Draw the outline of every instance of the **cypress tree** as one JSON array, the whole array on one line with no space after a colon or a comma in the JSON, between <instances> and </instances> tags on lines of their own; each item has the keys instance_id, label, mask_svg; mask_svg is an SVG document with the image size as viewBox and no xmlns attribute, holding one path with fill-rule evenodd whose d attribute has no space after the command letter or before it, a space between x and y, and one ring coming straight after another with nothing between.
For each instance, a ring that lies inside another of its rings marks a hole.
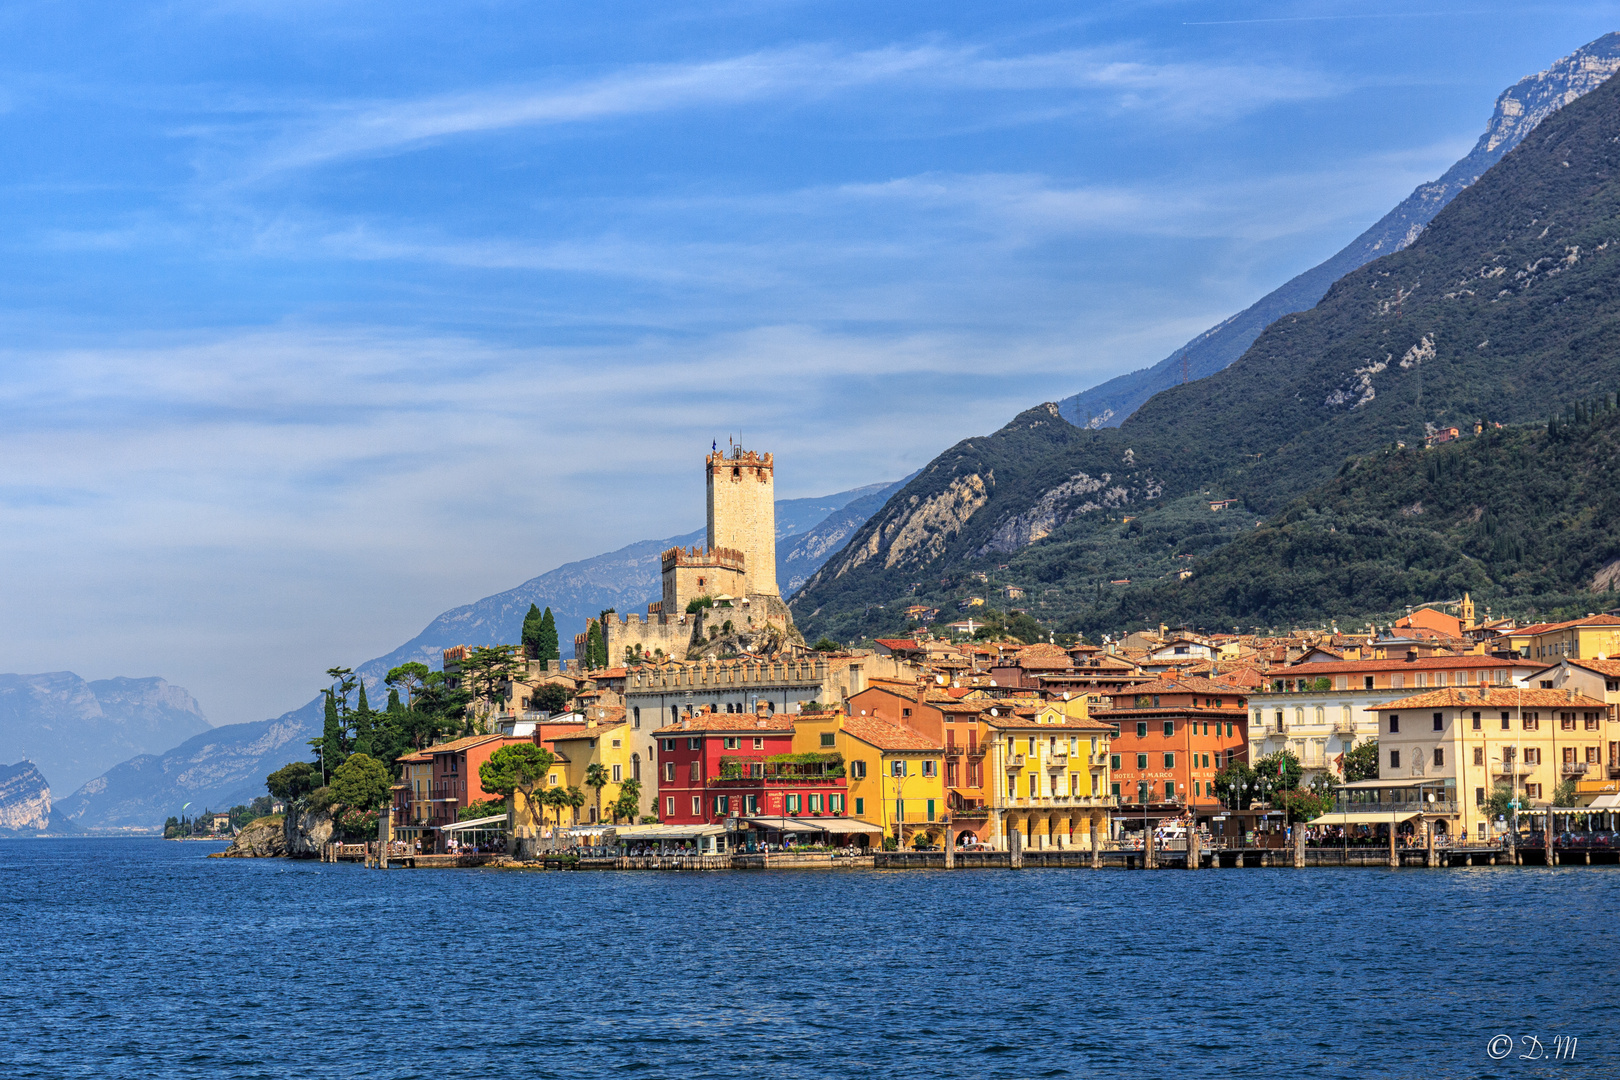
<instances>
[{"instance_id":1,"label":"cypress tree","mask_svg":"<svg viewBox=\"0 0 1620 1080\"><path fill-rule=\"evenodd\" d=\"M353 715L354 738L353 747L354 752L374 756L374 735L375 731L374 716L368 705L365 684L362 678L359 684L358 702Z\"/></svg>"},{"instance_id":2,"label":"cypress tree","mask_svg":"<svg viewBox=\"0 0 1620 1080\"><path fill-rule=\"evenodd\" d=\"M344 761L343 742L343 729L339 718L334 694L329 689L325 694L325 708L321 755L321 761L323 772L323 782Z\"/></svg>"},{"instance_id":3,"label":"cypress tree","mask_svg":"<svg viewBox=\"0 0 1620 1080\"><path fill-rule=\"evenodd\" d=\"M532 603L523 621L521 635L524 657L528 659L540 659L542 615L538 607Z\"/></svg>"},{"instance_id":4,"label":"cypress tree","mask_svg":"<svg viewBox=\"0 0 1620 1080\"><path fill-rule=\"evenodd\" d=\"M538 631L538 646L535 658L543 664L561 659L560 646L554 617L548 605L541 616Z\"/></svg>"},{"instance_id":5,"label":"cypress tree","mask_svg":"<svg viewBox=\"0 0 1620 1080\"><path fill-rule=\"evenodd\" d=\"M593 670L605 667L606 646L603 639L600 621L593 621L590 626L586 644L586 667Z\"/></svg>"},{"instance_id":6,"label":"cypress tree","mask_svg":"<svg viewBox=\"0 0 1620 1080\"><path fill-rule=\"evenodd\" d=\"M387 711L390 715L404 712L403 705L397 688L390 688L387 703Z\"/></svg>"}]
</instances>

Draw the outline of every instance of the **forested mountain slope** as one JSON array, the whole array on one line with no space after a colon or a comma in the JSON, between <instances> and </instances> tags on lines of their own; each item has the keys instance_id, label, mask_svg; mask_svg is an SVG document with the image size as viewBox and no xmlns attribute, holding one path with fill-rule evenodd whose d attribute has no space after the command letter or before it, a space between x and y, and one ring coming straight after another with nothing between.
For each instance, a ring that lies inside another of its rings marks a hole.
<instances>
[{"instance_id":1,"label":"forested mountain slope","mask_svg":"<svg viewBox=\"0 0 1620 1080\"><path fill-rule=\"evenodd\" d=\"M1441 209L1511 150L1547 116L1599 86L1620 68L1620 34L1608 33L1538 73L1521 80L1500 95L1484 132L1469 153L1437 179L1416 188L1406 199L1330 259L1294 277L1241 312L1199 335L1158 364L1112 379L1057 403L1063 416L1079 426L1118 426L1155 393L1191 378L1196 380L1217 372L1241 356L1268 324L1285 315L1308 309L1320 301L1334 281L1368 262L1408 246Z\"/></svg>"},{"instance_id":2,"label":"forested mountain slope","mask_svg":"<svg viewBox=\"0 0 1620 1080\"><path fill-rule=\"evenodd\" d=\"M1334 475L1345 458L1402 442L1415 446L1436 426L1532 422L1602 387L1620 386L1620 87L1613 80L1549 117L1536 132L1443 210L1410 246L1341 278L1314 309L1278 320L1237 363L1206 379L1160 392L1119 429L1081 430L1059 418L1055 405L1028 411L995 435L964 441L931 463L808 582L794 606L808 633L856 634L896 627L897 614L871 619L871 605L913 594L932 603L960 594L958 575L976 569L1038 591L1051 617L1085 621L1097 604L1118 602L1098 592L1106 581L1130 577L1138 589L1142 576L1099 565L1097 536L1125 516L1142 516L1176 499L1228 496L1264 516Z\"/></svg>"}]
</instances>

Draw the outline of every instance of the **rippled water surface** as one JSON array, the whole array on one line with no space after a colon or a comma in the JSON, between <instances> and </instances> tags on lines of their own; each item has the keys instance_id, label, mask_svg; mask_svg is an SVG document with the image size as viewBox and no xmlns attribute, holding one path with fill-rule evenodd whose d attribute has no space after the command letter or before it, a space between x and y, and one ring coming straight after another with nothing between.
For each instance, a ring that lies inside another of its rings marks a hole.
<instances>
[{"instance_id":1,"label":"rippled water surface","mask_svg":"<svg viewBox=\"0 0 1620 1080\"><path fill-rule=\"evenodd\" d=\"M1085 871L654 873L368 870L355 866L204 858L215 846L154 841L0 841L5 1077L545 1077L550 1076L897 1077L1214 1076L1591 1077L1620 1075L1616 979L1620 966L1620 869ZM1544 1057L1526 1040L1499 1063L1486 1054L1490 1038L1539 1038ZM1574 1063L1550 1060L1558 1035L1578 1037Z\"/></svg>"}]
</instances>

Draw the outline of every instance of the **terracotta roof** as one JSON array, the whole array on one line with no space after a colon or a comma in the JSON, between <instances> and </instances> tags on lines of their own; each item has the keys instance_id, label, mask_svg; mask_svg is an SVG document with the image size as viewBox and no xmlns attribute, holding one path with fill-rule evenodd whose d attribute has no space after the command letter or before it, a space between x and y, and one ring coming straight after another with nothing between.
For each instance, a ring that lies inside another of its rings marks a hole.
<instances>
[{"instance_id":1,"label":"terracotta roof","mask_svg":"<svg viewBox=\"0 0 1620 1080\"><path fill-rule=\"evenodd\" d=\"M1589 659L1585 660L1573 659L1568 659L1568 663L1572 666L1582 667L1595 672L1609 676L1620 676L1620 659ZM1555 667L1559 665L1555 664L1548 667Z\"/></svg>"},{"instance_id":2,"label":"terracotta roof","mask_svg":"<svg viewBox=\"0 0 1620 1080\"><path fill-rule=\"evenodd\" d=\"M629 670L623 666L614 668L594 670L587 673L587 678L593 679L603 679L626 678Z\"/></svg>"},{"instance_id":3,"label":"terracotta roof","mask_svg":"<svg viewBox=\"0 0 1620 1080\"><path fill-rule=\"evenodd\" d=\"M1091 733L1111 733L1113 725L1099 721L1065 718L1061 721L1042 723L1035 719L1039 709L1028 710L1020 708L1014 710L1012 715L992 716L987 712L981 717L987 725L1001 729L1023 730L1030 729L1042 731L1069 731Z\"/></svg>"},{"instance_id":4,"label":"terracotta roof","mask_svg":"<svg viewBox=\"0 0 1620 1080\"><path fill-rule=\"evenodd\" d=\"M584 738L595 738L602 734L624 727L625 721L622 717L616 721L599 723L594 726L586 725L573 726L568 732L547 736L546 741L563 741Z\"/></svg>"},{"instance_id":5,"label":"terracotta roof","mask_svg":"<svg viewBox=\"0 0 1620 1080\"><path fill-rule=\"evenodd\" d=\"M702 713L656 730L652 734L656 736L702 733L722 733L755 734L761 731L792 731L794 724L793 717L787 714L774 714L763 716L747 713Z\"/></svg>"},{"instance_id":6,"label":"terracotta roof","mask_svg":"<svg viewBox=\"0 0 1620 1080\"><path fill-rule=\"evenodd\" d=\"M873 717L859 716L845 716L841 726L846 733L881 750L908 751L943 751L943 747L909 729Z\"/></svg>"},{"instance_id":7,"label":"terracotta roof","mask_svg":"<svg viewBox=\"0 0 1620 1080\"><path fill-rule=\"evenodd\" d=\"M1337 673L1367 673L1390 670L1443 670L1485 668L1498 668L1505 665L1534 666L1531 662L1517 657L1507 658L1464 654L1460 655L1419 657L1409 661L1403 656L1379 660L1335 661L1291 664L1285 667L1272 669L1269 677L1291 679L1303 675Z\"/></svg>"},{"instance_id":8,"label":"terracotta roof","mask_svg":"<svg viewBox=\"0 0 1620 1080\"><path fill-rule=\"evenodd\" d=\"M457 752L492 741L503 741L510 737L499 734L483 734L466 737L442 744L437 744L426 749L423 753L434 754Z\"/></svg>"},{"instance_id":9,"label":"terracotta roof","mask_svg":"<svg viewBox=\"0 0 1620 1080\"><path fill-rule=\"evenodd\" d=\"M414 751L412 752L398 756L395 760L400 763L417 764L430 762L432 758L432 754L426 751Z\"/></svg>"},{"instance_id":10,"label":"terracotta roof","mask_svg":"<svg viewBox=\"0 0 1620 1080\"><path fill-rule=\"evenodd\" d=\"M1116 692L1123 695L1131 694L1176 693L1207 694L1230 694L1238 692L1238 688L1231 685L1196 676L1181 676L1177 675L1139 684L1134 684L1120 687Z\"/></svg>"},{"instance_id":11,"label":"terracotta roof","mask_svg":"<svg viewBox=\"0 0 1620 1080\"><path fill-rule=\"evenodd\" d=\"M917 641L910 639L874 639L876 643L892 650L896 649L915 650L921 647Z\"/></svg>"},{"instance_id":12,"label":"terracotta roof","mask_svg":"<svg viewBox=\"0 0 1620 1080\"><path fill-rule=\"evenodd\" d=\"M1576 693L1572 698L1563 690L1500 687L1492 688L1483 686L1478 688L1450 688L1438 689L1370 707L1365 711L1376 712L1412 709L1481 706L1499 709L1525 707L1554 710L1561 709L1607 709L1607 702Z\"/></svg>"},{"instance_id":13,"label":"terracotta roof","mask_svg":"<svg viewBox=\"0 0 1620 1080\"><path fill-rule=\"evenodd\" d=\"M1513 636L1547 633L1579 626L1620 626L1620 617L1604 614L1556 623L1543 623L1519 628L1509 632Z\"/></svg>"}]
</instances>

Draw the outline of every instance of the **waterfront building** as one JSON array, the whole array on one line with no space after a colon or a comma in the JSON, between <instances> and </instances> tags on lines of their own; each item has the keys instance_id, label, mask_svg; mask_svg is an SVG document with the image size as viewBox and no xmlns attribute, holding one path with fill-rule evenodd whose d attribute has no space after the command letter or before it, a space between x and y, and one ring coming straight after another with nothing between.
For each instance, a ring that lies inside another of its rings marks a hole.
<instances>
[{"instance_id":1,"label":"waterfront building","mask_svg":"<svg viewBox=\"0 0 1620 1080\"><path fill-rule=\"evenodd\" d=\"M1541 665L1521 659L1481 655L1421 655L1416 647L1401 649L1381 647L1382 657L1358 660L1306 660L1267 672L1265 687L1249 696L1249 761L1283 751L1291 751L1304 767L1307 781L1324 772L1340 774L1342 757L1353 745L1379 737L1374 709L1419 690L1459 686L1518 686Z\"/></svg>"},{"instance_id":2,"label":"waterfront building","mask_svg":"<svg viewBox=\"0 0 1620 1080\"><path fill-rule=\"evenodd\" d=\"M403 755L396 759L400 766L401 778L393 785L391 811L391 838L409 843L427 838L432 826L429 821L432 806L431 801L433 756L423 750Z\"/></svg>"},{"instance_id":3,"label":"waterfront building","mask_svg":"<svg viewBox=\"0 0 1620 1080\"><path fill-rule=\"evenodd\" d=\"M1588 798L1600 795L1620 793L1620 659L1565 659L1531 674L1527 681L1535 688L1563 690L1572 688L1586 697L1604 700L1607 705L1602 765L1587 770L1577 781L1583 806Z\"/></svg>"},{"instance_id":4,"label":"waterfront building","mask_svg":"<svg viewBox=\"0 0 1620 1080\"><path fill-rule=\"evenodd\" d=\"M1576 781L1600 766L1609 714L1606 701L1579 693L1574 689L1535 689L1487 684L1483 686L1437 689L1378 704L1373 711L1379 726L1380 783L1356 785L1368 789L1367 804L1401 802L1399 788L1422 784L1427 790L1421 807L1405 807L1443 832L1478 839L1489 838L1493 824L1486 804L1496 784L1505 782L1527 805L1550 805L1561 781Z\"/></svg>"},{"instance_id":5,"label":"waterfront building","mask_svg":"<svg viewBox=\"0 0 1620 1080\"><path fill-rule=\"evenodd\" d=\"M885 835L905 845L912 843L919 833L941 839L945 800L941 762L944 750L938 741L902 725L874 716L835 711L802 712L795 718L794 751L801 753L829 753L841 757L847 780L847 815L880 828Z\"/></svg>"},{"instance_id":6,"label":"waterfront building","mask_svg":"<svg viewBox=\"0 0 1620 1080\"><path fill-rule=\"evenodd\" d=\"M443 848L438 831L441 826L456 822L461 808L482 801L503 801L500 796L485 790L481 783L478 770L501 746L532 742L527 738L490 734L472 736L429 747L421 752L431 758L427 798L416 802L425 803L425 809L419 819L412 816L412 828L417 829L425 850L429 848L428 839L433 836L435 852ZM415 814L413 809L407 811L408 816Z\"/></svg>"},{"instance_id":7,"label":"waterfront building","mask_svg":"<svg viewBox=\"0 0 1620 1080\"><path fill-rule=\"evenodd\" d=\"M1139 684L1114 697L1115 708L1092 713L1094 719L1114 725L1109 764L1113 794L1120 799L1119 819L1127 823L1177 815L1189 810L1218 810L1221 801L1214 789L1214 776L1228 763L1251 758L1246 697L1229 685L1191 676Z\"/></svg>"},{"instance_id":8,"label":"waterfront building","mask_svg":"<svg viewBox=\"0 0 1620 1080\"><path fill-rule=\"evenodd\" d=\"M1090 717L1083 696L1036 706L993 704L979 715L987 733L990 825L990 843L1005 850L1010 832L1017 831L1026 846L1036 848L1090 846L1092 833L1107 834L1110 811L1116 803L1110 788L1108 757L1113 725Z\"/></svg>"},{"instance_id":9,"label":"waterfront building","mask_svg":"<svg viewBox=\"0 0 1620 1080\"><path fill-rule=\"evenodd\" d=\"M814 770L783 768L794 749L794 718L762 709L752 713L699 712L652 732L659 742L658 773L659 818L662 824L694 824L723 823L729 818L820 816L844 814L845 784L830 759Z\"/></svg>"},{"instance_id":10,"label":"waterfront building","mask_svg":"<svg viewBox=\"0 0 1620 1080\"><path fill-rule=\"evenodd\" d=\"M643 778L643 762L627 722L620 720L603 724L591 721L567 734L556 736L551 745L563 759L562 784L579 787L586 795L587 805L576 812L576 820L593 824L612 818L608 807L618 799L626 780L640 781L644 789L631 824L635 823L656 798L656 791L649 793L645 789L650 786ZM599 790L589 784L593 765L601 766L608 783Z\"/></svg>"}]
</instances>

